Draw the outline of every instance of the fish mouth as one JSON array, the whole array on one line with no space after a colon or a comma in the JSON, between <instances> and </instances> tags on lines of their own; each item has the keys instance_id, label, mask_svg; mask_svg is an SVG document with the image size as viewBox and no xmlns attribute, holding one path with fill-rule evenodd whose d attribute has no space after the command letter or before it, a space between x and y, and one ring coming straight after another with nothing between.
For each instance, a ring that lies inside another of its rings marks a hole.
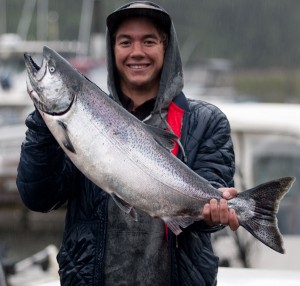
<instances>
[{"instance_id":1,"label":"fish mouth","mask_svg":"<svg viewBox=\"0 0 300 286\"><path fill-rule=\"evenodd\" d=\"M24 56L25 64L28 72L33 73L31 74L36 74L40 69L41 67L36 64L33 60L30 54L29 53L25 53Z\"/></svg>"},{"instance_id":2,"label":"fish mouth","mask_svg":"<svg viewBox=\"0 0 300 286\"><path fill-rule=\"evenodd\" d=\"M43 79L47 72L48 60L47 47L44 47L43 51L42 60L41 66L40 66L33 60L32 56L28 53L24 53L24 57L25 65L27 72L28 75L32 85L33 85L34 89L38 89L38 83Z\"/></svg>"},{"instance_id":3,"label":"fish mouth","mask_svg":"<svg viewBox=\"0 0 300 286\"><path fill-rule=\"evenodd\" d=\"M43 103L44 99L43 98L43 87L42 80L46 74L47 70L47 61L45 61L44 54L43 55L43 60L41 66L40 66L33 60L32 56L28 53L24 53L24 57L25 65L27 71L26 82L27 88L27 92L32 100L34 102L35 106L44 111L46 111L46 107Z\"/></svg>"},{"instance_id":4,"label":"fish mouth","mask_svg":"<svg viewBox=\"0 0 300 286\"><path fill-rule=\"evenodd\" d=\"M50 49L48 47L44 46L42 56L42 61L40 66L33 60L32 56L28 53L24 53L24 57L25 65L27 72L27 86L31 89L32 89L38 93L41 94L42 90L42 83L41 83L43 79L46 75L47 73L49 57L50 57L49 53Z\"/></svg>"},{"instance_id":5,"label":"fish mouth","mask_svg":"<svg viewBox=\"0 0 300 286\"><path fill-rule=\"evenodd\" d=\"M29 53L25 53L24 56L25 65L27 72L26 81L27 89L27 93L28 93L30 97L36 105L39 103L39 97L38 93L40 92L40 89L38 84L37 75L41 69L41 67L36 64Z\"/></svg>"}]
</instances>

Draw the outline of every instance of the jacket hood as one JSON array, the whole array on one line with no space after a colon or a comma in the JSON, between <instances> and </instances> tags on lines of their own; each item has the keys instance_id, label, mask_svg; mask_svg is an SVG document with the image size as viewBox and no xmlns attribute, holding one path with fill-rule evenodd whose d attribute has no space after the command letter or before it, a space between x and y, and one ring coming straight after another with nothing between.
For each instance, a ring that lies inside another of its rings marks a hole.
<instances>
[{"instance_id":1,"label":"jacket hood","mask_svg":"<svg viewBox=\"0 0 300 286\"><path fill-rule=\"evenodd\" d=\"M168 108L174 97L182 91L183 85L182 65L179 50L176 32L172 21L168 13L157 5L150 2L136 1L123 6L111 14L107 18L106 44L107 52L107 63L108 73L107 84L110 94L116 101L120 102L118 94L119 91L117 87L118 79L115 64L112 42L113 33L116 31L115 20L119 14L121 20L135 16L140 16L151 17L157 20L156 23L163 25L162 28L168 33L168 44L165 53L164 60L158 92L155 105L150 117L145 121L149 124L165 128L165 121L161 119L166 117ZM169 25L167 19L169 19Z\"/></svg>"}]
</instances>

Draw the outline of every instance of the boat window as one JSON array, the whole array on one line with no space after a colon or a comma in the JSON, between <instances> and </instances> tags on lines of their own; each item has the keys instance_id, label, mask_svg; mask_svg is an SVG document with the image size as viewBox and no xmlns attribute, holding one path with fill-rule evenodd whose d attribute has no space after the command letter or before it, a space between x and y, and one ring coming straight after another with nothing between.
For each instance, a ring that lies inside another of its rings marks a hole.
<instances>
[{"instance_id":1,"label":"boat window","mask_svg":"<svg viewBox=\"0 0 300 286\"><path fill-rule=\"evenodd\" d=\"M275 179L280 177L289 176L293 176L300 179L300 145L290 142L274 142L271 144L266 145L255 153L253 160L253 180L255 185L269 180L273 178ZM300 234L300 180L296 180L290 190L282 200L278 214L279 228L283 234Z\"/></svg>"}]
</instances>

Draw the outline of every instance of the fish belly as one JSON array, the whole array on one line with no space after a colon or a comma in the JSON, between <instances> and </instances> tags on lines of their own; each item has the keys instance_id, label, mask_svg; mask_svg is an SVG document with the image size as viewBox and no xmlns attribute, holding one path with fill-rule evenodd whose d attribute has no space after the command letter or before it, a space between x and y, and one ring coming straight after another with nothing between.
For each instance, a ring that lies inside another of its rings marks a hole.
<instances>
[{"instance_id":1,"label":"fish belly","mask_svg":"<svg viewBox=\"0 0 300 286\"><path fill-rule=\"evenodd\" d=\"M149 149L153 149L153 146L149 146L149 143L141 149L140 146L131 146L130 142L136 141L134 137L149 136L140 130L137 130L133 127L127 131L127 135L113 134L113 131L108 132L107 127L103 125L101 120L96 120L91 113L85 111L87 109L77 106L76 111L71 111L67 114L62 116L48 116L44 114L44 119L55 138L78 169L97 185L107 192L116 194L120 198L129 204L142 210L155 217L186 215L200 215L201 203L199 199L191 197L175 188L183 183L176 181L176 175L163 164L155 159L149 159ZM67 135L74 148L75 153L67 150L63 143ZM65 124L67 130L62 130L59 121ZM125 138L129 133L132 138Z\"/></svg>"}]
</instances>

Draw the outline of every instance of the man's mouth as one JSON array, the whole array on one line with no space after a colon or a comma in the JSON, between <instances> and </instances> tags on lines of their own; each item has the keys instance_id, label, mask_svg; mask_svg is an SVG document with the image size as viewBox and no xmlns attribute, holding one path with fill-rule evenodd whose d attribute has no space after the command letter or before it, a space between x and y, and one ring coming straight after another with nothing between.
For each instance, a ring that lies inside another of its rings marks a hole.
<instances>
[{"instance_id":1,"label":"man's mouth","mask_svg":"<svg viewBox=\"0 0 300 286\"><path fill-rule=\"evenodd\" d=\"M144 69L148 67L150 65L148 64L131 64L133 65L128 65L129 68L138 70L139 69Z\"/></svg>"}]
</instances>

